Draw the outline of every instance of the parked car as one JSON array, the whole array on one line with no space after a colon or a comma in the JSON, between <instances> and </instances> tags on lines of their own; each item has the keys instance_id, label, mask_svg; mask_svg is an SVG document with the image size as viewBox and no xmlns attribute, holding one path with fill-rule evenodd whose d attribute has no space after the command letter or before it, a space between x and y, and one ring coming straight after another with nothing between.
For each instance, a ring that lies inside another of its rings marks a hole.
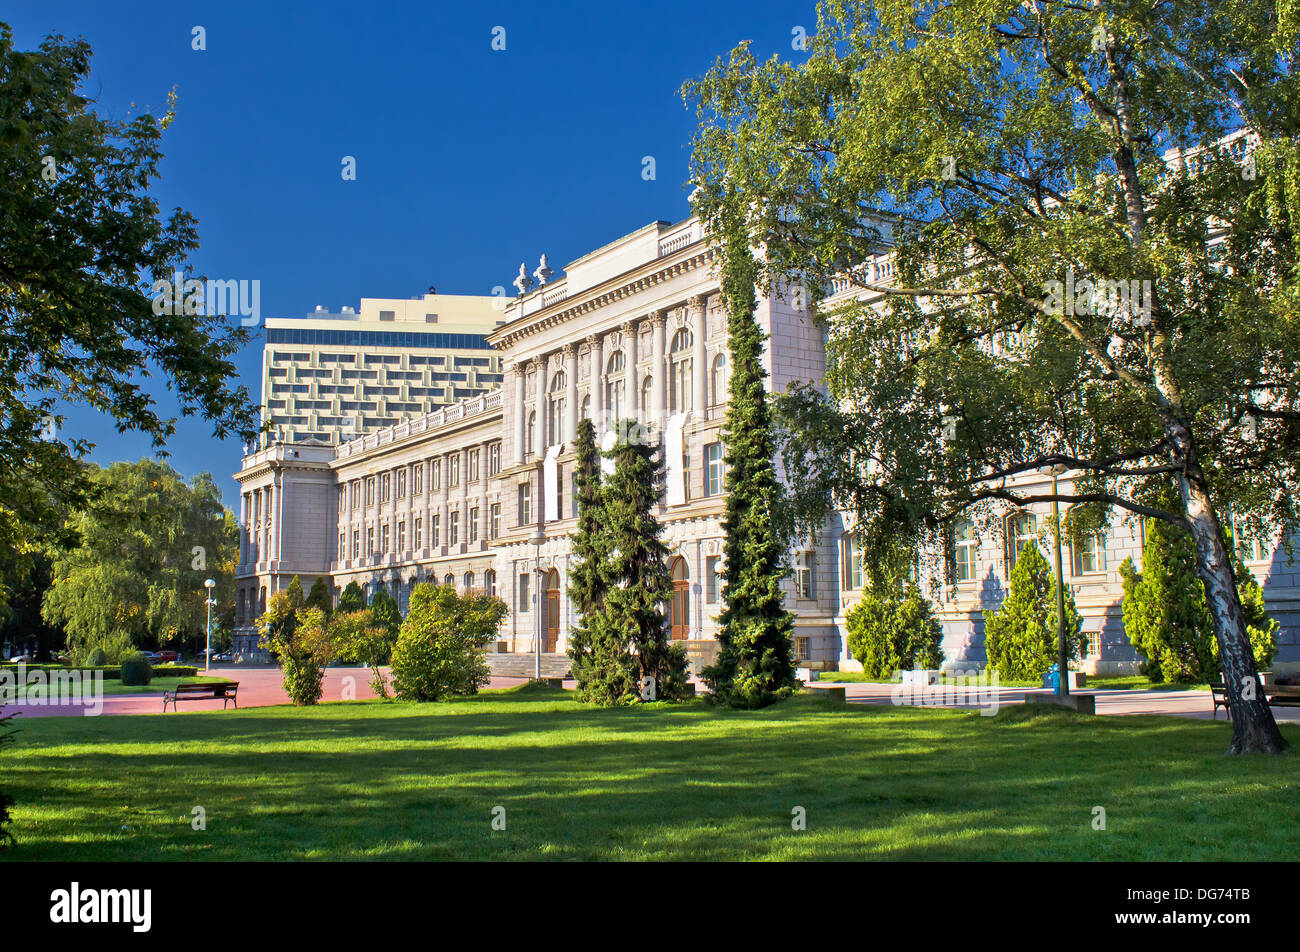
<instances>
[{"instance_id":1,"label":"parked car","mask_svg":"<svg viewBox=\"0 0 1300 952\"><path fill-rule=\"evenodd\" d=\"M159 652L145 651L140 653L148 660L151 665L156 665L160 663L160 657Z\"/></svg>"},{"instance_id":2,"label":"parked car","mask_svg":"<svg viewBox=\"0 0 1300 952\"><path fill-rule=\"evenodd\" d=\"M173 664L179 662L179 653L172 650L165 650L157 652L157 654L162 664Z\"/></svg>"}]
</instances>

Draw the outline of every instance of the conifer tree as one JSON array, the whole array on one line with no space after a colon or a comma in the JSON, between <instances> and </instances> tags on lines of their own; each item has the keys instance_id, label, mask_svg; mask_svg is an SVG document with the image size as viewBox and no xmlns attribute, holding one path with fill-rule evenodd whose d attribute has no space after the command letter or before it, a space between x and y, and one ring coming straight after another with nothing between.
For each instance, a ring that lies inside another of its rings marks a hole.
<instances>
[{"instance_id":1,"label":"conifer tree","mask_svg":"<svg viewBox=\"0 0 1300 952\"><path fill-rule=\"evenodd\" d=\"M360 611L367 607L364 595L358 583L354 580L349 582L341 594L336 610L340 612L349 613Z\"/></svg>"},{"instance_id":2,"label":"conifer tree","mask_svg":"<svg viewBox=\"0 0 1300 952\"><path fill-rule=\"evenodd\" d=\"M635 661L633 691L637 690L636 680L654 678L656 699L675 700L685 696L687 661L683 647L669 642L664 606L671 600L673 587L666 561L668 553L654 509L664 494L664 468L657 449L636 437L642 431L632 420L618 427L623 436L612 452L616 468L603 487L601 512L605 537L603 609L592 614L591 625L595 641L601 646L606 668L606 684L618 684L623 668L617 649L628 645Z\"/></svg>"},{"instance_id":3,"label":"conifer tree","mask_svg":"<svg viewBox=\"0 0 1300 952\"><path fill-rule=\"evenodd\" d=\"M326 616L330 615L333 609L330 587L326 576L318 576L312 585L306 598L306 606L320 609Z\"/></svg>"},{"instance_id":4,"label":"conifer tree","mask_svg":"<svg viewBox=\"0 0 1300 952\"><path fill-rule=\"evenodd\" d=\"M986 615L985 646L988 664L1004 680L1036 679L1058 661L1058 635L1054 574L1038 546L1031 543L1022 548L1010 575L1010 590L999 609ZM1075 659L1082 657L1086 643L1071 589L1067 585L1065 592L1066 633L1068 658Z\"/></svg>"},{"instance_id":5,"label":"conifer tree","mask_svg":"<svg viewBox=\"0 0 1300 952\"><path fill-rule=\"evenodd\" d=\"M575 476L576 480L577 526L571 539L570 600L579 614L579 620L570 632L568 651L580 701L607 706L633 702L637 697L637 662L629 649L630 639L603 622L609 538L606 530L601 487L600 454L596 444L594 424L585 417L579 424L576 436Z\"/></svg>"},{"instance_id":6,"label":"conifer tree","mask_svg":"<svg viewBox=\"0 0 1300 952\"><path fill-rule=\"evenodd\" d=\"M756 267L743 223L733 219L724 224L722 290L729 316L729 359L731 370L728 411L722 435L727 455L726 487L724 608L719 617L720 656L703 674L715 703L750 709L765 706L790 695L796 687L791 640L794 619L784 606L781 582L785 574L785 548L774 518L782 497L774 462L776 447L761 360L765 338L754 317Z\"/></svg>"},{"instance_id":7,"label":"conifer tree","mask_svg":"<svg viewBox=\"0 0 1300 952\"><path fill-rule=\"evenodd\" d=\"M395 640L402 624L402 617L397 604L389 592L386 586L380 585L372 597L370 606L374 624L384 629Z\"/></svg>"}]
</instances>

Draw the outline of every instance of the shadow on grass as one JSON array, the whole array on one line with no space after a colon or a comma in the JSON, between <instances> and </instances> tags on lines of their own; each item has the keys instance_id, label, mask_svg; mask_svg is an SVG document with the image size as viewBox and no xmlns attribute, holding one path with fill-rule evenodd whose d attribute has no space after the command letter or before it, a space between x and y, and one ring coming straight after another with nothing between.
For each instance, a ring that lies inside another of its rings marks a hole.
<instances>
[{"instance_id":1,"label":"shadow on grass","mask_svg":"<svg viewBox=\"0 0 1300 952\"><path fill-rule=\"evenodd\" d=\"M842 708L821 697L801 697L758 713L719 711L701 703L606 710L578 706L567 691L529 685L445 703L359 702L207 713L31 722L6 756L6 782L18 799L15 859L860 859L1242 859L1286 856L1299 777L1295 758L1227 758L1225 725L1160 717L1087 718L1068 712L1006 707L996 716L906 708ZM206 832L189 827L195 805L207 813ZM790 827L796 806L807 812L807 831ZM506 830L492 830L493 807L505 808ZM1107 830L1091 828L1096 806L1106 810Z\"/></svg>"}]
</instances>

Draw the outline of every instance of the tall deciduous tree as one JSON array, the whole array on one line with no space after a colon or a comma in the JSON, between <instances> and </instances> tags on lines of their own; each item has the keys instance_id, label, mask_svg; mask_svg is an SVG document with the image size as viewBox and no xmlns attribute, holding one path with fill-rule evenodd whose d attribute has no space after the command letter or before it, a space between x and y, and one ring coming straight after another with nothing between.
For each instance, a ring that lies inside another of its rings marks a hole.
<instances>
[{"instance_id":1,"label":"tall deciduous tree","mask_svg":"<svg viewBox=\"0 0 1300 952\"><path fill-rule=\"evenodd\" d=\"M152 641L162 645L203 631L206 623L206 578L216 580L215 596L220 604L233 604L235 563L238 551L237 526L221 502L220 494L208 473L187 481L163 462L147 459L134 463L116 463L105 469L94 468L90 479L92 502L68 519L68 526L81 544L56 556L53 583L44 595L43 614L50 623L64 626L73 652L82 657L93 646L125 633L137 645Z\"/></svg>"},{"instance_id":2,"label":"tall deciduous tree","mask_svg":"<svg viewBox=\"0 0 1300 952\"><path fill-rule=\"evenodd\" d=\"M105 119L79 90L89 74L91 50L86 41L49 37L35 50L17 50L9 25L0 23L0 242L0 559L17 558L26 539L55 536L68 510L82 505L90 488L89 474L75 462L91 447L84 440L61 441L58 430L63 407L80 404L106 413L121 431L145 432L161 450L175 428L143 386L147 377L160 374L175 395L183 415L197 415L210 422L217 438L235 434L251 439L257 431L257 407L245 388L233 386L234 357L248 337L248 330L219 315L166 309L156 314L151 292L155 279L171 280L198 245L195 218L179 208L164 218L150 189L158 174L162 133L172 115Z\"/></svg>"},{"instance_id":3,"label":"tall deciduous tree","mask_svg":"<svg viewBox=\"0 0 1300 952\"><path fill-rule=\"evenodd\" d=\"M775 467L776 447L762 361L764 336L755 319L757 270L742 219L732 216L722 220L723 256L722 290L729 316L729 402L722 436L726 450L725 572L722 595L725 606L718 619L720 651L716 662L702 673L715 702L746 709L766 706L791 694L796 686L791 643L793 617L785 608L780 583L785 574L785 544L775 516L782 508L782 494Z\"/></svg>"},{"instance_id":4,"label":"tall deciduous tree","mask_svg":"<svg viewBox=\"0 0 1300 952\"><path fill-rule=\"evenodd\" d=\"M570 630L568 651L580 701L607 706L633 702L637 697L638 665L630 650L630 643L623 633L604 622L610 544L601 483L601 459L592 422L585 417L579 424L576 436L575 476L576 480L577 523L571 539L571 551L569 597L580 618Z\"/></svg>"},{"instance_id":5,"label":"tall deciduous tree","mask_svg":"<svg viewBox=\"0 0 1300 952\"><path fill-rule=\"evenodd\" d=\"M744 46L688 90L706 118L694 148L700 210L713 223L726 211L747 223L738 240L763 247L763 281L802 279L828 322L828 394L804 392L790 400L787 463L804 519L824 515L825 499L855 511L866 535L910 534L939 551L942 536L959 515L995 522L1001 508L1053 500L1160 519L1190 531L1232 702L1234 751L1279 751L1285 747L1266 702L1242 696L1256 670L1215 502L1272 528L1295 526L1300 492L1300 113L1300 6L1289 0L1189 0L1177 3L949 0L942 2L826 0L805 63L756 62ZM1055 465L1074 472L1061 491L1026 489L1015 479ZM1172 509L1142 503L1152 480L1173 480L1180 498ZM1254 151L1222 152L1214 146L1236 130ZM847 287L849 301L827 305L824 296Z\"/></svg>"}]
</instances>

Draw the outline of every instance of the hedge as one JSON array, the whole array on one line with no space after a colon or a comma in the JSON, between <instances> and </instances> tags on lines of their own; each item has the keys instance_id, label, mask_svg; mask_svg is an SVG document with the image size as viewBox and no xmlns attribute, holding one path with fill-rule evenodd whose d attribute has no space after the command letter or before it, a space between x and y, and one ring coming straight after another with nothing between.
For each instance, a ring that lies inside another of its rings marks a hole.
<instances>
[{"instance_id":1,"label":"hedge","mask_svg":"<svg viewBox=\"0 0 1300 952\"><path fill-rule=\"evenodd\" d=\"M106 666L74 666L51 664L32 664L24 666L27 672L38 671L50 672L69 671L102 671L105 680L120 680L120 665ZM199 672L197 666L167 665L154 666L152 670L154 677L173 678L196 677ZM15 664L7 662L0 664L0 670L11 670L16 672L19 667Z\"/></svg>"}]
</instances>

